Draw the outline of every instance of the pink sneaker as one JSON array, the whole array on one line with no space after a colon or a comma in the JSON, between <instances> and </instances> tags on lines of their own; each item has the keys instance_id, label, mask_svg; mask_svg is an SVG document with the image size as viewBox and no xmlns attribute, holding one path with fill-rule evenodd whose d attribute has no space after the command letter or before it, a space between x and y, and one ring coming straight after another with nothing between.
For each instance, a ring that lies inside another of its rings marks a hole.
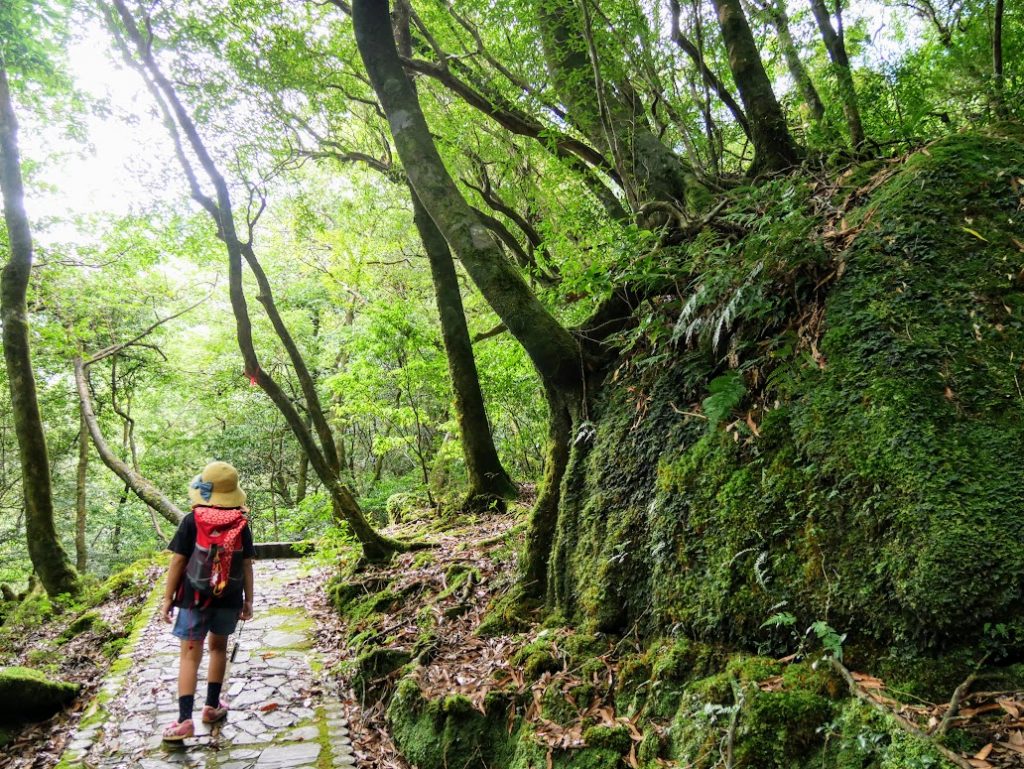
<instances>
[{"instance_id":1,"label":"pink sneaker","mask_svg":"<svg viewBox=\"0 0 1024 769\"><path fill-rule=\"evenodd\" d=\"M167 726L163 732L162 739L167 742L180 742L187 738L194 736L194 725L192 719L188 719L180 723L176 721Z\"/></svg>"},{"instance_id":2,"label":"pink sneaker","mask_svg":"<svg viewBox=\"0 0 1024 769\"><path fill-rule=\"evenodd\" d=\"M226 717L228 710L227 705L222 699L217 707L205 705L202 712L202 722L205 724L212 724L220 721Z\"/></svg>"}]
</instances>

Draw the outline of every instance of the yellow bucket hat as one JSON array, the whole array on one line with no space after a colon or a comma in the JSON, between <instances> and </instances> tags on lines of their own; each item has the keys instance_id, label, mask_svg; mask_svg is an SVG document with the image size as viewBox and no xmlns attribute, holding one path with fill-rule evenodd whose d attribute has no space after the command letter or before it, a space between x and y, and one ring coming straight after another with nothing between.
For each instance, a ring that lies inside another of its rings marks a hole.
<instances>
[{"instance_id":1,"label":"yellow bucket hat","mask_svg":"<svg viewBox=\"0 0 1024 769\"><path fill-rule=\"evenodd\" d=\"M239 508L245 504L246 494L239 485L238 471L230 464L220 461L208 463L200 475L196 476L191 483L188 494L192 506L205 506L225 508Z\"/></svg>"}]
</instances>

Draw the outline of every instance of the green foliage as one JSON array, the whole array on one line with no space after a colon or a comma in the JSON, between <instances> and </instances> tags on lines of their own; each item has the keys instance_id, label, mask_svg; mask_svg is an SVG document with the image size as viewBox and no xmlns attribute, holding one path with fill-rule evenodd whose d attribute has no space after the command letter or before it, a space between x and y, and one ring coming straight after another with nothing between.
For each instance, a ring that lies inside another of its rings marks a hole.
<instances>
[{"instance_id":1,"label":"green foliage","mask_svg":"<svg viewBox=\"0 0 1024 769\"><path fill-rule=\"evenodd\" d=\"M709 429L713 430L730 415L734 408L738 406L746 392L741 375L737 372L730 372L712 379L708 384L708 391L710 395L702 401L703 410L708 422Z\"/></svg>"}]
</instances>

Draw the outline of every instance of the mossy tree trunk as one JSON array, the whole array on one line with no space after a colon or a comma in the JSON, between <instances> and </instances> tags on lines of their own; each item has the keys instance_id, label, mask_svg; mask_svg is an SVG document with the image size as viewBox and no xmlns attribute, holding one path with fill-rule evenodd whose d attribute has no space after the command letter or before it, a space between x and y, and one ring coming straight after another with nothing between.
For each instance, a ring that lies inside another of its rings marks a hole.
<instances>
[{"instance_id":1,"label":"mossy tree trunk","mask_svg":"<svg viewBox=\"0 0 1024 769\"><path fill-rule=\"evenodd\" d=\"M811 117L817 125L823 125L825 118L825 109L818 92L801 58L790 28L789 19L783 0L768 0L764 9L765 14L776 31L779 43L788 71L796 84Z\"/></svg>"},{"instance_id":2,"label":"mossy tree trunk","mask_svg":"<svg viewBox=\"0 0 1024 769\"><path fill-rule=\"evenodd\" d=\"M549 566L558 520L561 498L561 486L568 466L574 419L572 403L561 394L548 389L546 394L549 408L549 420L543 484L531 515L522 571L524 592L531 597L551 596L548 586Z\"/></svg>"},{"instance_id":3,"label":"mossy tree trunk","mask_svg":"<svg viewBox=\"0 0 1024 769\"><path fill-rule=\"evenodd\" d=\"M17 141L17 126L6 70L0 61L0 179L10 255L0 278L0 317L3 327L2 338L22 474L27 544L33 566L48 594L78 593L80 580L56 534L48 455L30 356L27 293L33 257L33 247L28 219L24 207L24 192Z\"/></svg>"},{"instance_id":4,"label":"mossy tree trunk","mask_svg":"<svg viewBox=\"0 0 1024 769\"><path fill-rule=\"evenodd\" d=\"M78 459L76 471L76 528L75 532L76 568L80 574L86 571L88 560L88 551L86 537L87 505L86 490L89 450L89 435L84 414L80 409L80 425L78 441Z\"/></svg>"},{"instance_id":5,"label":"mossy tree trunk","mask_svg":"<svg viewBox=\"0 0 1024 769\"><path fill-rule=\"evenodd\" d=\"M852 147L856 150L860 149L866 140L859 110L857 95L843 36L840 15L838 29L832 25L831 16L823 0L810 0L812 11L824 42L838 82L840 96L850 136Z\"/></svg>"},{"instance_id":6,"label":"mossy tree trunk","mask_svg":"<svg viewBox=\"0 0 1024 769\"><path fill-rule=\"evenodd\" d=\"M397 151L414 191L478 288L512 335L523 345L541 378L547 392L561 404L580 402L583 386L584 366L576 339L547 311L506 257L456 187L435 146L413 86L403 68L396 45L387 0L355 0L352 15L357 44L372 85L387 116ZM552 541L542 533L553 529L552 516L557 519L560 472L556 478L549 477L535 515L530 538L536 552L526 557L529 564L546 564ZM552 433L567 446L572 422L566 430L563 413L561 408L551 410ZM545 580L534 578L541 586Z\"/></svg>"},{"instance_id":7,"label":"mossy tree trunk","mask_svg":"<svg viewBox=\"0 0 1024 769\"><path fill-rule=\"evenodd\" d=\"M1003 43L1002 39L1004 14L1005 5L1004 0L995 0L992 37L992 47L995 112L1001 118L1007 118L1009 114L1007 109L1004 91Z\"/></svg>"},{"instance_id":8,"label":"mossy tree trunk","mask_svg":"<svg viewBox=\"0 0 1024 769\"><path fill-rule=\"evenodd\" d=\"M688 180L693 178L692 169L654 134L635 89L628 83L606 84L603 80L598 53L588 14L571 0L545 0L537 5L537 22L547 68L560 100L566 105L569 117L594 145L611 158L633 211L640 211L645 204L654 201L685 205Z\"/></svg>"},{"instance_id":9,"label":"mossy tree trunk","mask_svg":"<svg viewBox=\"0 0 1024 769\"><path fill-rule=\"evenodd\" d=\"M466 507L485 509L495 500L514 499L517 495L517 489L499 459L488 420L483 398L454 262L446 241L415 192L410 186L415 222L428 257L439 315L443 341L447 357L469 486Z\"/></svg>"},{"instance_id":10,"label":"mossy tree trunk","mask_svg":"<svg viewBox=\"0 0 1024 769\"><path fill-rule=\"evenodd\" d=\"M389 122L397 150L413 188L473 281L512 335L522 344L542 379L557 390L578 388L580 384L579 350L574 338L545 308L506 258L488 230L460 193L437 151L414 90L402 66L392 31L387 0L362 0L353 4L353 19L357 45L374 88Z\"/></svg>"},{"instance_id":11,"label":"mossy tree trunk","mask_svg":"<svg viewBox=\"0 0 1024 769\"><path fill-rule=\"evenodd\" d=\"M740 0L713 0L722 36L728 55L729 65L750 124L755 153L750 173L782 170L797 164L799 157L798 149L788 130L784 113L775 95L764 67Z\"/></svg>"},{"instance_id":12,"label":"mossy tree trunk","mask_svg":"<svg viewBox=\"0 0 1024 769\"><path fill-rule=\"evenodd\" d=\"M729 110L746 135L750 136L750 127L745 114L724 83L707 64L701 48L682 33L680 20L681 16L681 8L679 0L670 0L670 37L691 59L697 67L704 83L713 90L722 102Z\"/></svg>"}]
</instances>

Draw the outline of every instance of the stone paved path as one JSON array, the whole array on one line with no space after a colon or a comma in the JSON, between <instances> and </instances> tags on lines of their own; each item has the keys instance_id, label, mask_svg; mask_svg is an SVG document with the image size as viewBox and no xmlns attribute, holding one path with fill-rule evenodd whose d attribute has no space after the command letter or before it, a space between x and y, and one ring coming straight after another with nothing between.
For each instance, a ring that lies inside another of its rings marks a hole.
<instances>
[{"instance_id":1,"label":"stone paved path","mask_svg":"<svg viewBox=\"0 0 1024 769\"><path fill-rule=\"evenodd\" d=\"M351 769L355 762L341 708L325 689L319 654L313 648L313 626L302 605L304 583L300 581L299 561L256 561L255 568L256 601L253 620L247 622L240 636L240 648L224 689L231 708L226 722L208 727L197 720L205 694L205 659L200 671L196 713L196 735L182 747L167 746L159 739L164 725L178 718L176 689L178 642L155 614L163 586L158 585L143 611L153 618L138 628L82 719L57 769L176 769L183 766L198 769Z\"/></svg>"}]
</instances>

